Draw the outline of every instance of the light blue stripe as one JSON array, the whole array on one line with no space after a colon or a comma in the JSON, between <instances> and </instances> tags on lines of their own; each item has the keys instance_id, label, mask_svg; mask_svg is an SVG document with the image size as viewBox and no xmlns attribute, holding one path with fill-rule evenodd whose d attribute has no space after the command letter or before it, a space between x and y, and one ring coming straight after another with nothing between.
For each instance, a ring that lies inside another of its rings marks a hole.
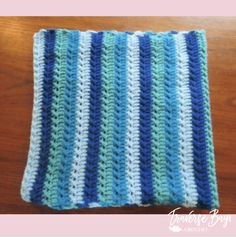
<instances>
[{"instance_id":1,"label":"light blue stripe","mask_svg":"<svg viewBox=\"0 0 236 237\"><path fill-rule=\"evenodd\" d=\"M128 105L127 112L127 119L126 142L126 177L128 197L128 204L141 204L141 194L140 171L140 165L139 142L139 114L140 110L139 106L140 94L140 84L139 80L140 76L139 67L139 41L137 35L128 35L128 41L127 64L127 91L128 96L127 101Z\"/></svg>"},{"instance_id":2,"label":"light blue stripe","mask_svg":"<svg viewBox=\"0 0 236 237\"><path fill-rule=\"evenodd\" d=\"M88 138L89 114L89 106L90 84L90 59L91 37L91 33L87 32L81 32L80 35L78 57L78 80L76 102L76 134L74 152L70 182L70 187L69 191L71 200L73 205L83 204L84 202L83 197L84 187L85 169L87 152Z\"/></svg>"},{"instance_id":3,"label":"light blue stripe","mask_svg":"<svg viewBox=\"0 0 236 237\"><path fill-rule=\"evenodd\" d=\"M34 64L34 96L32 116L32 123L30 141L30 146L29 150L27 163L22 183L21 190L21 195L24 200L30 202L30 193L33 187L34 182L37 174L38 167L38 163L40 158L41 130L41 124L42 116L41 118L42 104L43 89L44 67L44 50L45 52L44 43L45 40L44 35L44 29L34 35Z\"/></svg>"},{"instance_id":4,"label":"light blue stripe","mask_svg":"<svg viewBox=\"0 0 236 237\"><path fill-rule=\"evenodd\" d=\"M191 97L189 85L189 80L188 57L185 39L183 34L176 34L175 37L176 46L177 62L177 93L179 104L178 126L179 128L179 148L178 155L180 159L180 165L181 175L183 186L183 206L197 206L197 194L196 185L194 177L193 166L193 162L192 129L192 124L191 101Z\"/></svg>"}]
</instances>

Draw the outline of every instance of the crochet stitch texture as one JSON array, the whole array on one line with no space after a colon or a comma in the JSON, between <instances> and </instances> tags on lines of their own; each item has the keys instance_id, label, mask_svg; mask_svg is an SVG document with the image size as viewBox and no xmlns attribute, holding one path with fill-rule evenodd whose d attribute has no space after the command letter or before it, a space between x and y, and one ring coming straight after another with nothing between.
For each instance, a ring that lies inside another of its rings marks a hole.
<instances>
[{"instance_id":1,"label":"crochet stitch texture","mask_svg":"<svg viewBox=\"0 0 236 237\"><path fill-rule=\"evenodd\" d=\"M34 101L30 145L27 164L22 182L21 195L25 201L46 205L55 209L65 209L89 207L99 207L133 205L177 205L212 209L218 207L218 199L213 148L208 86L206 37L204 31L178 32L132 32L103 31L99 32L56 29L58 30L41 30L34 35Z\"/></svg>"}]
</instances>

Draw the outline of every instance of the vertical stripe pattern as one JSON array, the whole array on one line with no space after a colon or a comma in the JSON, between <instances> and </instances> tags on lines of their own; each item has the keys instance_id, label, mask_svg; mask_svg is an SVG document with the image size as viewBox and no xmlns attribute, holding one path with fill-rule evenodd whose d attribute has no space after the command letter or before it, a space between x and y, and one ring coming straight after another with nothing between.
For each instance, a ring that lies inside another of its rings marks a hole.
<instances>
[{"instance_id":1,"label":"vertical stripe pattern","mask_svg":"<svg viewBox=\"0 0 236 237\"><path fill-rule=\"evenodd\" d=\"M57 210L88 207L100 207L134 205L174 205L212 209L219 206L218 198L211 125L207 71L207 56L205 32L201 31L181 32L165 32L159 33L149 32L83 31L57 30L42 30L34 35L34 102L29 153L21 189L23 200L46 205Z\"/></svg>"}]
</instances>

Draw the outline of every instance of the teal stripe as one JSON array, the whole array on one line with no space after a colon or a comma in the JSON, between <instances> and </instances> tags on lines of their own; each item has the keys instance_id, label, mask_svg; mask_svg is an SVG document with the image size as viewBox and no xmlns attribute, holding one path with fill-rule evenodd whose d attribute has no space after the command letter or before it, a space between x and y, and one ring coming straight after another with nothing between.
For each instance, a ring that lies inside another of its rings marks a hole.
<instances>
[{"instance_id":1,"label":"teal stripe","mask_svg":"<svg viewBox=\"0 0 236 237\"><path fill-rule=\"evenodd\" d=\"M114 52L115 34L112 32L104 32L102 48L102 54L101 58L102 68L102 90L101 107L102 105L101 114L101 126L100 143L99 160L98 183L98 195L101 205L111 205L113 196L112 191L112 174L113 176L112 167L112 134L113 130L114 108Z\"/></svg>"},{"instance_id":2,"label":"teal stripe","mask_svg":"<svg viewBox=\"0 0 236 237\"><path fill-rule=\"evenodd\" d=\"M152 153L153 181L155 201L159 204L166 204L167 200L168 200L170 195L168 187L166 172L165 144L165 107L164 84L164 51L163 36L153 35L151 38L151 47L152 53L151 57L152 69Z\"/></svg>"}]
</instances>

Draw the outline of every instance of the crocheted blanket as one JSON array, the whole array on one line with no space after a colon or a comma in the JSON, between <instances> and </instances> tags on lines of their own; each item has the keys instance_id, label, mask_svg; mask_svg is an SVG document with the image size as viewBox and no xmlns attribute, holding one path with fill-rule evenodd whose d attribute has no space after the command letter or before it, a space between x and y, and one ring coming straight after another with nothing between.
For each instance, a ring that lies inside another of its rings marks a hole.
<instances>
[{"instance_id":1,"label":"crocheted blanket","mask_svg":"<svg viewBox=\"0 0 236 237\"><path fill-rule=\"evenodd\" d=\"M45 205L57 209L135 205L174 205L212 209L218 207L218 198L215 171L208 89L206 40L204 31L178 32L128 32L106 31L97 32L57 29L59 30L41 30L34 35L34 102L30 145L27 164L24 175L21 191L22 198L26 201Z\"/></svg>"}]
</instances>

